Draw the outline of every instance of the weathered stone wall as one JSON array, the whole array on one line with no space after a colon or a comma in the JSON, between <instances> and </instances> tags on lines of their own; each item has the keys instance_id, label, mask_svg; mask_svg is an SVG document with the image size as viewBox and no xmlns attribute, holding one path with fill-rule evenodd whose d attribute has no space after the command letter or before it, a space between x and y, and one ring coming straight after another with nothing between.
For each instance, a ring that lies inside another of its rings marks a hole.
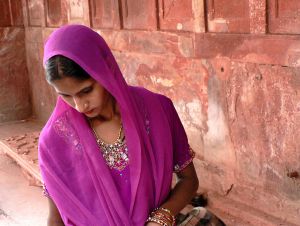
<instances>
[{"instance_id":1,"label":"weathered stone wall","mask_svg":"<svg viewBox=\"0 0 300 226\"><path fill-rule=\"evenodd\" d=\"M31 107L29 95L30 90L29 85L26 63L25 40L25 31L23 23L22 5L20 1L13 1L11 2L2 0L0 3L0 123L10 121L23 119L29 117L31 114Z\"/></svg>"},{"instance_id":2,"label":"weathered stone wall","mask_svg":"<svg viewBox=\"0 0 300 226\"><path fill-rule=\"evenodd\" d=\"M285 1L277 0L241 0L237 1L217 0L187 0L183 1L163 0L62 0L22 0L26 38L27 62L32 95L33 111L36 117L45 121L49 116L55 103L56 96L44 80L42 64L43 44L50 33L57 27L66 23L80 23L91 27L97 31L105 38L112 49L127 80L130 84L143 86L151 90L167 95L173 100L187 131L191 145L196 151L195 163L200 180L201 191L207 191L213 207L227 211L226 206L214 205L216 199L214 195L243 204L237 211L255 215L259 210L273 219L281 219L299 226L300 218L300 128L300 13L300 2L296 0Z\"/></svg>"}]
</instances>

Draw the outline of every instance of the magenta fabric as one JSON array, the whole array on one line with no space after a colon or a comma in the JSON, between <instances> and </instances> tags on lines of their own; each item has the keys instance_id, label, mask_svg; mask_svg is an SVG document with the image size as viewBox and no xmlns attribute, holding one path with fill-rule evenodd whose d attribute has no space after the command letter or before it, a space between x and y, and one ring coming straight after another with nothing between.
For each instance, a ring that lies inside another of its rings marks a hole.
<instances>
[{"instance_id":1,"label":"magenta fabric","mask_svg":"<svg viewBox=\"0 0 300 226\"><path fill-rule=\"evenodd\" d=\"M130 180L129 187L125 193L131 192L124 200L124 195L120 189L115 177L107 166L100 152L93 134L84 115L69 106L59 97L55 109L41 133L39 141L39 163L43 179L51 197L56 204L66 225L89 226L108 225L112 226L121 225L144 225L148 215L156 207L160 206L167 198L170 191L174 161L174 150L179 150L178 154L186 157L189 149L186 135L171 101L165 97L142 88L128 86L124 79L116 62L108 46L99 34L87 27L80 25L68 25L58 29L51 34L45 45L44 54L44 64L51 56L62 55L71 59L78 64L114 96L119 105L127 144L129 151L129 168L127 174Z\"/></svg>"}]
</instances>

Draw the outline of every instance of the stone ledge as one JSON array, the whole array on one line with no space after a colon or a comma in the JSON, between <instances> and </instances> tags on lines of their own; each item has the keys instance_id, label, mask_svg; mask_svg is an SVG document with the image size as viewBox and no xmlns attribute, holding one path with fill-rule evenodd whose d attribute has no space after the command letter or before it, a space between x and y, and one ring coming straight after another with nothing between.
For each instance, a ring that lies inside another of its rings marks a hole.
<instances>
[{"instance_id":1,"label":"stone ledge","mask_svg":"<svg viewBox=\"0 0 300 226\"><path fill-rule=\"evenodd\" d=\"M20 136L16 136L13 138L9 138L4 141L5 140L0 140L0 150L1 150L6 154L16 161L19 166L30 176L28 177L32 177L35 182L34 184L38 186L41 186L42 182L42 180L38 165L37 156L38 156L37 151L37 147L32 145L29 149L28 146L32 143L27 141L25 142L18 142L23 140L19 140L13 145L9 143L10 139L19 139L23 137L26 138L24 134Z\"/></svg>"},{"instance_id":2,"label":"stone ledge","mask_svg":"<svg viewBox=\"0 0 300 226\"><path fill-rule=\"evenodd\" d=\"M204 34L196 34L195 43L195 54L196 58L214 58L227 57L231 59L237 61L261 64L271 64L293 67L300 67L300 41L298 35L271 35L235 34L209 33Z\"/></svg>"},{"instance_id":3,"label":"stone ledge","mask_svg":"<svg viewBox=\"0 0 300 226\"><path fill-rule=\"evenodd\" d=\"M208 209L215 213L221 219L225 222L227 226L286 226L300 226L300 224L296 224L284 221L284 216L280 216L280 218L275 217L258 210L250 205L255 205L255 203L251 203L248 205L230 199L219 195L214 193L209 193L209 202Z\"/></svg>"}]
</instances>

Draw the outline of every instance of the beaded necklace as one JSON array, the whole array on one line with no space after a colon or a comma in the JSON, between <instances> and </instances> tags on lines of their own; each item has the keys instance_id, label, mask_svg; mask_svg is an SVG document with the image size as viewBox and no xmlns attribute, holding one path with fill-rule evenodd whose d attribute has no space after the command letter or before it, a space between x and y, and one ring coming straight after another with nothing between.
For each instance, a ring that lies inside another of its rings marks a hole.
<instances>
[{"instance_id":1,"label":"beaded necklace","mask_svg":"<svg viewBox=\"0 0 300 226\"><path fill-rule=\"evenodd\" d=\"M122 135L123 125L121 124L117 140L113 143L109 144L105 142L100 138L95 130L91 124L92 129L98 145L106 162L106 163L111 169L115 169L119 171L121 171L127 166L129 162L128 153L128 149L126 144L125 137L122 140Z\"/></svg>"}]
</instances>

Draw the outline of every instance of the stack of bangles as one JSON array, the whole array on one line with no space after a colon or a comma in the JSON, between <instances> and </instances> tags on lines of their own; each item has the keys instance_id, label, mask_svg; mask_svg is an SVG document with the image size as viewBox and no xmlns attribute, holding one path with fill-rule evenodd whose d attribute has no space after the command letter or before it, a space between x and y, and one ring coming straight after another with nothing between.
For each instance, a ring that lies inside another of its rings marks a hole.
<instances>
[{"instance_id":1,"label":"stack of bangles","mask_svg":"<svg viewBox=\"0 0 300 226\"><path fill-rule=\"evenodd\" d=\"M175 217L174 217L169 209L164 208L160 207L162 208L158 208L151 212L151 213L146 222L154 222L160 225L165 226L171 226L175 225Z\"/></svg>"}]
</instances>

